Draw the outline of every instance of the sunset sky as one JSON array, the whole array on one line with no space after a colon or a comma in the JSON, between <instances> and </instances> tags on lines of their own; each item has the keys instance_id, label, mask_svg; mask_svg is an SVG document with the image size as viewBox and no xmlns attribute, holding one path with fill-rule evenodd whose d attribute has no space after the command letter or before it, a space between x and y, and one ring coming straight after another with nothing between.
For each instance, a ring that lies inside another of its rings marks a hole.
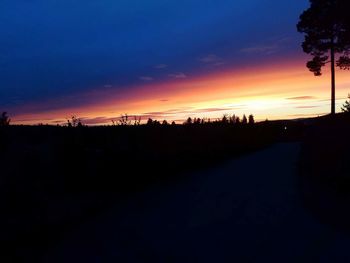
<instances>
[{"instance_id":1,"label":"sunset sky","mask_svg":"<svg viewBox=\"0 0 350 263\"><path fill-rule=\"evenodd\" d=\"M296 118L325 114L330 111L330 77L327 68L323 77L314 77L305 66L308 57L303 53L300 46L303 36L296 31L296 23L301 12L308 7L308 0L279 1L275 0L173 0L44 0L1 0L0 8L0 111L7 111L14 123L25 124L47 123L51 124L64 123L72 114L80 117L86 125L109 124L121 114L138 115L145 120L149 118L182 121L188 117L215 118L234 113L238 115L253 114L259 120L267 119ZM338 111L350 92L350 71L337 71L337 101Z\"/></svg>"}]
</instances>

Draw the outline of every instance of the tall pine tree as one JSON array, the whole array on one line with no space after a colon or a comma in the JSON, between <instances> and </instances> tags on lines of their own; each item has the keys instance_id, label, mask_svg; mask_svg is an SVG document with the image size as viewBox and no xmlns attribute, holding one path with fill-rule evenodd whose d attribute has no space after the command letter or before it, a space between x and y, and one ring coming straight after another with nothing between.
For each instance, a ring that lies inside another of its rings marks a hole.
<instances>
[{"instance_id":1,"label":"tall pine tree","mask_svg":"<svg viewBox=\"0 0 350 263\"><path fill-rule=\"evenodd\" d=\"M298 31L305 34L305 38L302 47L305 53L310 54L313 58L307 62L307 66L311 72L313 72L315 76L322 76L322 68L329 62L331 65L331 114L335 114L335 85L336 81L335 74L335 69L336 65L342 69L350 69L350 60L349 56L350 44L350 22L347 14L349 3L346 3L350 0L310 0L310 7L300 15L300 20L297 26ZM339 54L339 59L335 58L337 54Z\"/></svg>"}]
</instances>

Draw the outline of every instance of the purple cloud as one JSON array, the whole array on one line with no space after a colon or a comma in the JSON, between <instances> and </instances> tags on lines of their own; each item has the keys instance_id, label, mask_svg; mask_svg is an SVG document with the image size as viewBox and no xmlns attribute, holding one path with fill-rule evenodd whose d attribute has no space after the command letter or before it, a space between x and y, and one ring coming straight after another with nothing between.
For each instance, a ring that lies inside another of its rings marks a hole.
<instances>
[{"instance_id":1,"label":"purple cloud","mask_svg":"<svg viewBox=\"0 0 350 263\"><path fill-rule=\"evenodd\" d=\"M146 82L152 81L155 79L152 77L146 76L143 76L139 77L139 79Z\"/></svg>"},{"instance_id":2,"label":"purple cloud","mask_svg":"<svg viewBox=\"0 0 350 263\"><path fill-rule=\"evenodd\" d=\"M181 72L177 72L179 73L169 74L168 75L169 77L177 79L183 79L187 78L187 75Z\"/></svg>"}]
</instances>

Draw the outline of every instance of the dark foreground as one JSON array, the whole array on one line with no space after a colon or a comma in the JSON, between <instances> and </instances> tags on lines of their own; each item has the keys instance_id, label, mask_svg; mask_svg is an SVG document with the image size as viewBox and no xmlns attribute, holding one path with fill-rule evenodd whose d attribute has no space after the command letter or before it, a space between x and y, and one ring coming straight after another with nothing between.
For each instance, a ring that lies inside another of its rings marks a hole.
<instances>
[{"instance_id":1,"label":"dark foreground","mask_svg":"<svg viewBox=\"0 0 350 263\"><path fill-rule=\"evenodd\" d=\"M347 235L349 227L350 176L347 168L350 144L348 137L350 126L349 116L340 115L333 119L329 117L297 121L281 121L237 126L220 123L180 126L91 127L74 128L39 126L34 127L12 126L0 129L0 202L2 215L0 219L1 243L4 252L1 256L3 262L71 262L75 261L100 262L215 262L261 262L261 260L272 262L327 262L334 256L333 262L344 262L343 246L348 245Z\"/></svg>"},{"instance_id":2,"label":"dark foreground","mask_svg":"<svg viewBox=\"0 0 350 263\"><path fill-rule=\"evenodd\" d=\"M161 126L157 125L147 126L87 127L17 126L0 127L0 204L2 215L0 219L0 241L4 252L0 255L5 262L36 262L48 249L56 244L68 232L113 206L119 204L138 193L148 189L154 184L164 185L186 180L186 175L192 171L204 171L220 163L226 159L231 159L263 148L277 141L292 138L301 133L302 127L299 123L281 121L264 123L253 125L230 125L226 123L215 123L202 125L170 126ZM287 124L290 128L287 133L284 128Z\"/></svg>"},{"instance_id":3,"label":"dark foreground","mask_svg":"<svg viewBox=\"0 0 350 263\"><path fill-rule=\"evenodd\" d=\"M297 172L297 164L300 148L300 143L282 143L236 160L226 162L217 168L191 175L187 181L163 188L154 187L151 191L138 195L122 206L118 206L101 216L87 223L65 237L60 244L46 255L45 262L177 262L181 263L200 262L350 262L349 250L350 238L334 230L329 225L323 225L306 210L300 197Z\"/></svg>"}]
</instances>

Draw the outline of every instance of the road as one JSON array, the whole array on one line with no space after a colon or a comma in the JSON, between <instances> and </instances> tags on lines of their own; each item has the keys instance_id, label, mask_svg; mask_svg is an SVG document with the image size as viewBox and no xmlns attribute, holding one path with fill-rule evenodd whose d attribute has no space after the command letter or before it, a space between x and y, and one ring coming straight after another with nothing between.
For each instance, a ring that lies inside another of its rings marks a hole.
<instances>
[{"instance_id":1,"label":"road","mask_svg":"<svg viewBox=\"0 0 350 263\"><path fill-rule=\"evenodd\" d=\"M300 147L299 143L281 143L259 152L226 162L219 167L188 176L188 180L182 181L175 185L164 187L155 187L147 192L140 194L122 206L118 206L93 221L87 223L66 236L62 242L48 252L43 261L47 262L177 262L181 263L192 262L335 262L350 262L350 256L347 252L350 245L350 239L346 236L336 232L326 225L322 225L304 207L299 195L296 167Z\"/></svg>"}]
</instances>

